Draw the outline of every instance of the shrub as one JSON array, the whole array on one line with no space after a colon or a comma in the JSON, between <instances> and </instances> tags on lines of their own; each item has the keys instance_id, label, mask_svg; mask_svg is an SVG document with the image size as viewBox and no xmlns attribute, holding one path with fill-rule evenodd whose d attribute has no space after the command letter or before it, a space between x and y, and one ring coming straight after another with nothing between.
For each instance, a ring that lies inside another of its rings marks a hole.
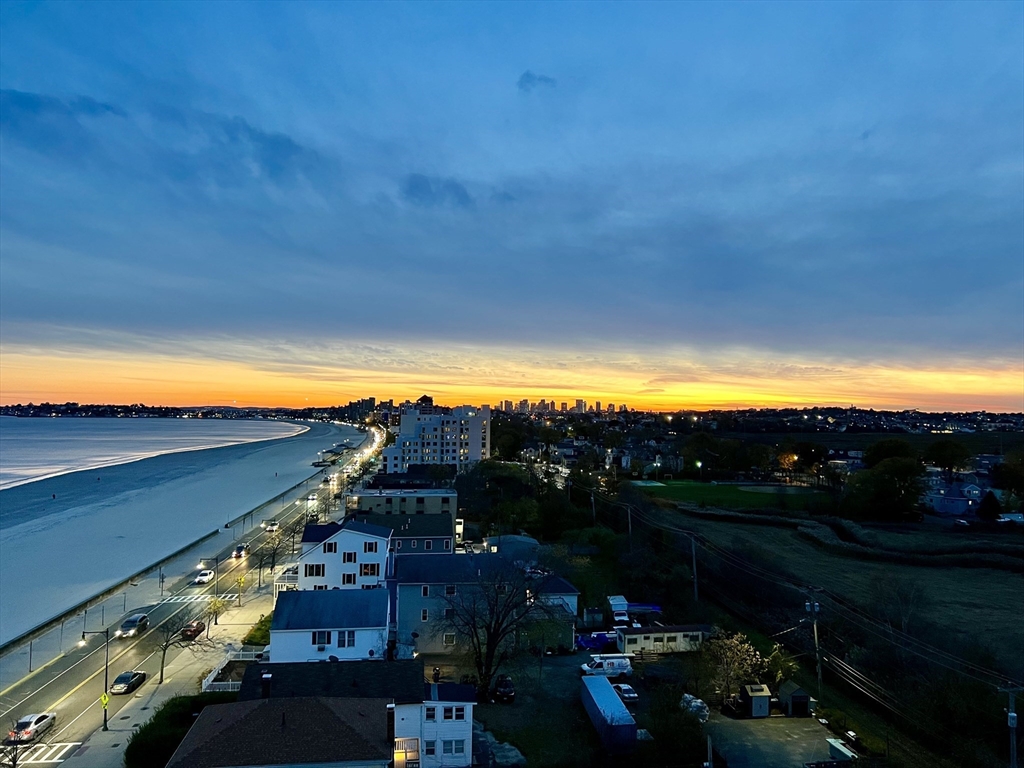
<instances>
[{"instance_id":1,"label":"shrub","mask_svg":"<svg viewBox=\"0 0 1024 768\"><path fill-rule=\"evenodd\" d=\"M243 644L263 647L270 644L270 628L272 620L273 612L261 617L249 631L243 639Z\"/></svg>"},{"instance_id":2,"label":"shrub","mask_svg":"<svg viewBox=\"0 0 1024 768\"><path fill-rule=\"evenodd\" d=\"M195 696L177 696L167 701L154 713L153 717L130 736L124 755L125 768L164 768L195 720L195 716L205 707L212 704L230 703L237 700L237 693L201 693Z\"/></svg>"}]
</instances>

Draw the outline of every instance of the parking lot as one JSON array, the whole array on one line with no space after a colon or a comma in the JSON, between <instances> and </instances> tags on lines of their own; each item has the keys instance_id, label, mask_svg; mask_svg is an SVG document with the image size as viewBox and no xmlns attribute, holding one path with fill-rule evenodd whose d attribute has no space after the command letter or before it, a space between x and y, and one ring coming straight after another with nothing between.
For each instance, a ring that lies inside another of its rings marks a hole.
<instances>
[{"instance_id":1,"label":"parking lot","mask_svg":"<svg viewBox=\"0 0 1024 768\"><path fill-rule=\"evenodd\" d=\"M725 757L730 768L797 768L807 762L829 759L829 751L826 739L833 735L813 717L797 718L781 717L735 720L714 712L705 727L705 732L711 735L715 749Z\"/></svg>"}]
</instances>

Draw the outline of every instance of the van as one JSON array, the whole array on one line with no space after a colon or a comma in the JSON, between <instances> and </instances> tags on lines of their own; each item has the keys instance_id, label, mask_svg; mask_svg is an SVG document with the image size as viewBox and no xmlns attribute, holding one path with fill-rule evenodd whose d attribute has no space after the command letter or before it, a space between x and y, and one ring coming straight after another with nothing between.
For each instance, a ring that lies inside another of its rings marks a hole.
<instances>
[{"instance_id":1,"label":"van","mask_svg":"<svg viewBox=\"0 0 1024 768\"><path fill-rule=\"evenodd\" d=\"M581 671L583 675L611 677L610 678L628 677L632 675L631 654L598 654L592 656L592 661L582 664Z\"/></svg>"}]
</instances>

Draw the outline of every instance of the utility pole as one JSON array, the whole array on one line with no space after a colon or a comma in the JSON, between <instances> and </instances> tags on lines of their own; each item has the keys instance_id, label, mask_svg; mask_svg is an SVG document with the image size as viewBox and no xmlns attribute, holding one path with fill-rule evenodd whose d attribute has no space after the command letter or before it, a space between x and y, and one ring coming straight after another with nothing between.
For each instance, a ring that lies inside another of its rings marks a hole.
<instances>
[{"instance_id":1,"label":"utility pole","mask_svg":"<svg viewBox=\"0 0 1024 768\"><path fill-rule=\"evenodd\" d=\"M817 602L805 601L805 611L812 617L816 659L818 688L818 695L819 707L821 702L822 680L822 674L821 657L818 630L818 616L820 612L820 604Z\"/></svg>"},{"instance_id":2,"label":"utility pole","mask_svg":"<svg viewBox=\"0 0 1024 768\"><path fill-rule=\"evenodd\" d=\"M998 689L1000 692L1007 693L1009 697L1009 705L1007 710L1007 722L1010 734L1010 753L1009 768L1018 768L1017 753L1017 739L1016 734L1017 718L1017 714L1015 710L1015 697L1017 693L1024 692L1024 688L1008 685L1007 687Z\"/></svg>"},{"instance_id":3,"label":"utility pole","mask_svg":"<svg viewBox=\"0 0 1024 768\"><path fill-rule=\"evenodd\" d=\"M596 511L595 496L593 491L591 491L590 498L592 507L592 511L593 523L596 528Z\"/></svg>"},{"instance_id":4,"label":"utility pole","mask_svg":"<svg viewBox=\"0 0 1024 768\"><path fill-rule=\"evenodd\" d=\"M697 569L696 554L696 546L695 535L691 534L692 573L693 577L693 581L694 601L695 603L699 602L698 591Z\"/></svg>"},{"instance_id":5,"label":"utility pole","mask_svg":"<svg viewBox=\"0 0 1024 768\"><path fill-rule=\"evenodd\" d=\"M628 520L628 528L629 542L630 552L632 553L633 549L632 528L632 505L626 505Z\"/></svg>"}]
</instances>

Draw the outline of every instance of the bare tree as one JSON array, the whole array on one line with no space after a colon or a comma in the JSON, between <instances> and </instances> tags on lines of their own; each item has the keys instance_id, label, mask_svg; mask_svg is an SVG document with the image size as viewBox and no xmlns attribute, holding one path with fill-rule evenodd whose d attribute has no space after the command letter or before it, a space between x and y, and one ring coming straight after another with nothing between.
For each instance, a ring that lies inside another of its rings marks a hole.
<instances>
[{"instance_id":1,"label":"bare tree","mask_svg":"<svg viewBox=\"0 0 1024 768\"><path fill-rule=\"evenodd\" d=\"M286 534L290 539L291 544L290 547L292 553L295 553L295 546L296 538L300 536L303 532L307 523L305 518L301 517L291 522L286 530Z\"/></svg>"},{"instance_id":2,"label":"bare tree","mask_svg":"<svg viewBox=\"0 0 1024 768\"><path fill-rule=\"evenodd\" d=\"M16 768L21 765L31 744L13 741L3 741L0 747L0 765L4 768ZM18 719L15 717L10 717L10 731L13 732L17 730Z\"/></svg>"},{"instance_id":3,"label":"bare tree","mask_svg":"<svg viewBox=\"0 0 1024 768\"><path fill-rule=\"evenodd\" d=\"M489 560L483 562L476 578L470 582L452 585L452 595L446 586L443 598L443 613L434 627L435 635L455 634L456 643L468 648L467 654L476 669L479 689L485 696L496 673L519 651L518 638L532 623L567 615L563 608L545 602L536 592L538 580L527 577L523 570L506 561Z\"/></svg>"},{"instance_id":4,"label":"bare tree","mask_svg":"<svg viewBox=\"0 0 1024 768\"><path fill-rule=\"evenodd\" d=\"M872 580L871 587L875 611L888 625L891 630L898 630L904 633L909 631L914 617L921 612L927 602L924 588L921 583L910 579L881 575Z\"/></svg>"},{"instance_id":5,"label":"bare tree","mask_svg":"<svg viewBox=\"0 0 1024 768\"><path fill-rule=\"evenodd\" d=\"M209 624L218 625L219 617L228 609L229 605L227 601L219 597L214 597L206 603L204 614L207 619L207 637L209 637Z\"/></svg>"},{"instance_id":6,"label":"bare tree","mask_svg":"<svg viewBox=\"0 0 1024 768\"><path fill-rule=\"evenodd\" d=\"M165 665L167 652L174 647L188 648L194 651L203 648L210 648L214 644L208 639L204 639L200 634L192 638L183 637L183 631L199 618L199 614L193 611L182 610L157 627L153 633L157 639L157 647L160 652L160 672L159 685L164 682Z\"/></svg>"}]
</instances>

